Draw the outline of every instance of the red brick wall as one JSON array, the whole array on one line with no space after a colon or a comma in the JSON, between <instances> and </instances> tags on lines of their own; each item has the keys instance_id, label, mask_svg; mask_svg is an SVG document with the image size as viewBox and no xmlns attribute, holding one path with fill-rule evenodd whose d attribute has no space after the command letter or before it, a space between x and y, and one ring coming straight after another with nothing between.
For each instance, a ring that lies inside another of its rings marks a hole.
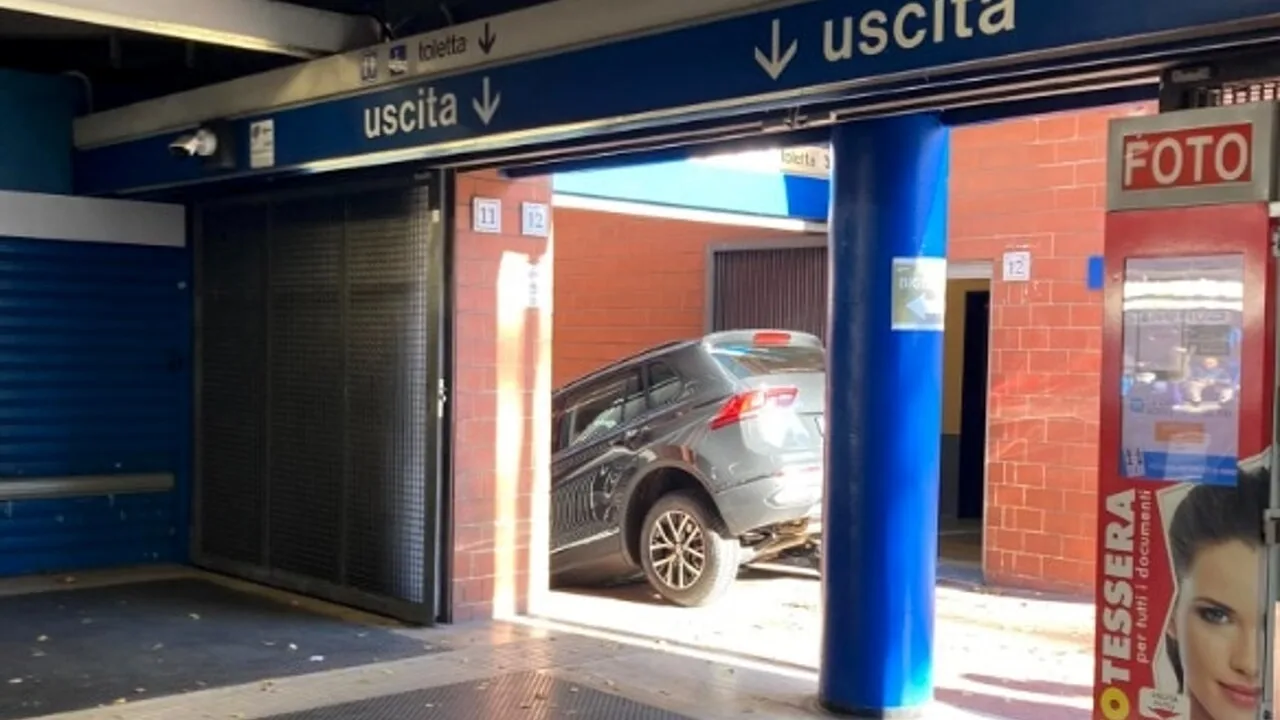
<instances>
[{"instance_id":1,"label":"red brick wall","mask_svg":"<svg viewBox=\"0 0 1280 720\"><path fill-rule=\"evenodd\" d=\"M556 240L553 378L555 388L617 359L660 343L701 335L704 329L706 254L709 245L772 240L794 236L795 232L562 208L555 210Z\"/></svg>"},{"instance_id":2,"label":"red brick wall","mask_svg":"<svg viewBox=\"0 0 1280 720\"><path fill-rule=\"evenodd\" d=\"M543 179L507 181L490 172L460 174L456 188L456 219L453 270L455 281L455 379L452 395L453 429L453 483L455 522L453 542L453 615L456 622L505 616L528 611L546 585L550 400L550 287L544 288L542 308L528 308L530 260L551 267L552 242L519 235L520 202L550 202L550 185ZM502 235L471 232L471 202L476 195L503 201ZM544 272L546 285L553 273Z\"/></svg>"},{"instance_id":3,"label":"red brick wall","mask_svg":"<svg viewBox=\"0 0 1280 720\"><path fill-rule=\"evenodd\" d=\"M1087 256L1102 253L1105 194L1105 148L1107 121L1114 116L1150 109L1138 105L1069 114L1048 115L956 130L953 134L949 257L959 260L992 259L998 267L1004 250L1025 249L1032 253L1032 281L1022 284L993 280L986 531L984 570L989 583L1083 594L1093 587L1096 510L1098 406L1102 293L1086 290Z\"/></svg>"}]
</instances>

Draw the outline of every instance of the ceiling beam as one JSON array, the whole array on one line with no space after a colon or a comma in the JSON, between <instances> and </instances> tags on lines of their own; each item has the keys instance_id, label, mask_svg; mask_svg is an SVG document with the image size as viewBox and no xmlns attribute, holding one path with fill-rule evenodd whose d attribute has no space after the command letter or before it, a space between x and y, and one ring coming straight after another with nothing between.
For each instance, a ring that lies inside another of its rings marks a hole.
<instances>
[{"instance_id":1,"label":"ceiling beam","mask_svg":"<svg viewBox=\"0 0 1280 720\"><path fill-rule=\"evenodd\" d=\"M664 29L686 26L804 0L647 0L629 3L618 0L557 0L547 3L363 49L311 61L77 118L74 128L75 146L83 149L191 126L215 118L232 118L374 89L410 80L429 81L441 75L520 60L539 55L589 47ZM407 49L410 65L404 76L384 72L372 83L363 75L369 59L385 64L393 47ZM465 53L422 53L441 44L456 42L458 38L471 38ZM503 38L487 52L479 47L479 37ZM178 3L191 0L153 0Z\"/></svg>"},{"instance_id":2,"label":"ceiling beam","mask_svg":"<svg viewBox=\"0 0 1280 720\"><path fill-rule=\"evenodd\" d=\"M381 39L378 24L372 19L313 9L274 0L86 0L0 0L0 9L56 18L204 43L282 54L304 58L315 58L376 44Z\"/></svg>"}]
</instances>

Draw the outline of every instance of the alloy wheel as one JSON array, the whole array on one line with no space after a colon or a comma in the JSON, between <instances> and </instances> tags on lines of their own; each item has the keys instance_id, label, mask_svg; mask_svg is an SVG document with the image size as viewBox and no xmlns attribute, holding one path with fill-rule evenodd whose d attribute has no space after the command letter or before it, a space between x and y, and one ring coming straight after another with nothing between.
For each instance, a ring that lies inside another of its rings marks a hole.
<instances>
[{"instance_id":1,"label":"alloy wheel","mask_svg":"<svg viewBox=\"0 0 1280 720\"><path fill-rule=\"evenodd\" d=\"M701 578L706 566L706 552L705 535L699 523L689 514L679 510L671 510L660 516L654 525L649 540L649 554L654 572L663 583L672 589L682 591L691 587Z\"/></svg>"}]
</instances>

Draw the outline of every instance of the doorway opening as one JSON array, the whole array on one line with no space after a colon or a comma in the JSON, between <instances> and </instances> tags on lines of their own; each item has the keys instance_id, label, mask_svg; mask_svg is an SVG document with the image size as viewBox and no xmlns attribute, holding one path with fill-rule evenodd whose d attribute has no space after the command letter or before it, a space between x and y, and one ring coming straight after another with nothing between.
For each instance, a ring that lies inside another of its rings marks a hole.
<instances>
[{"instance_id":1,"label":"doorway opening","mask_svg":"<svg viewBox=\"0 0 1280 720\"><path fill-rule=\"evenodd\" d=\"M711 386L672 349L710 334L757 333L810 337L820 346L827 333L828 260L825 214L796 218L678 207L667 195L644 203L603 197L614 173L642 172L660 189L677 183L678 176L697 178L697 188L746 183L743 178L710 178L700 164L690 161L659 183L659 168L587 171L588 178L548 178L554 219L552 382L549 595L537 614L544 618L687 645L813 666L819 645L821 558L811 546L788 547L781 553L751 537L739 538L752 553L721 601L684 607L655 589L642 573L642 557L612 551L621 547L640 554L647 512L634 508L623 479L637 456L649 457L654 427L667 427L669 412L684 413L689 397L681 388ZM948 325L948 412L954 416L945 447L951 472L947 521L941 528L943 557L981 573L985 418L962 418L961 406L986 411L986 315L967 323L966 300L972 294L975 312L987 313L992 262L986 259L954 261ZM681 481L679 454L663 458L661 481L640 498L644 508L661 496L696 496L722 516L730 532L738 507L723 508ZM788 177L792 208L806 206L795 197L807 179ZM785 373L771 378L803 389L790 363ZM735 353L755 357L750 342L738 337ZM685 201L718 202L687 187ZM829 191L824 178L813 180L823 199ZM977 473L960 470L977 457ZM763 360L753 360L755 372L763 372ZM674 515L697 515L678 506Z\"/></svg>"},{"instance_id":2,"label":"doorway opening","mask_svg":"<svg viewBox=\"0 0 1280 720\"><path fill-rule=\"evenodd\" d=\"M549 593L535 614L541 619L683 648L814 666L819 648L817 542L820 530L821 470L825 368L827 179L776 167L766 171L738 167L762 153L557 173L549 178L554 224L550 509ZM781 388L777 408L788 408L785 421L751 406L753 382ZM773 473L793 481L787 493L773 489Z\"/></svg>"},{"instance_id":3,"label":"doorway opening","mask_svg":"<svg viewBox=\"0 0 1280 720\"><path fill-rule=\"evenodd\" d=\"M986 499L986 453L990 318L990 288L988 279L965 279L950 281L944 377L945 400L942 444L942 487L939 523L939 556L943 563L961 571L981 573L983 546L983 522Z\"/></svg>"}]
</instances>

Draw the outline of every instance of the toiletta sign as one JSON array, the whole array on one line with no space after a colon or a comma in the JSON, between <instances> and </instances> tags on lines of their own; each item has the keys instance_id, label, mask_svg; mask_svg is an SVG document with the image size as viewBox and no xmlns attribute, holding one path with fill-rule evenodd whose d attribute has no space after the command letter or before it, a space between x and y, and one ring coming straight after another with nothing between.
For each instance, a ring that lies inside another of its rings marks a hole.
<instances>
[{"instance_id":1,"label":"toiletta sign","mask_svg":"<svg viewBox=\"0 0 1280 720\"><path fill-rule=\"evenodd\" d=\"M785 175L815 177L825 179L830 176L831 160L829 147L824 145L814 145L752 151L695 158L696 161L733 169L770 173L780 173Z\"/></svg>"}]
</instances>

